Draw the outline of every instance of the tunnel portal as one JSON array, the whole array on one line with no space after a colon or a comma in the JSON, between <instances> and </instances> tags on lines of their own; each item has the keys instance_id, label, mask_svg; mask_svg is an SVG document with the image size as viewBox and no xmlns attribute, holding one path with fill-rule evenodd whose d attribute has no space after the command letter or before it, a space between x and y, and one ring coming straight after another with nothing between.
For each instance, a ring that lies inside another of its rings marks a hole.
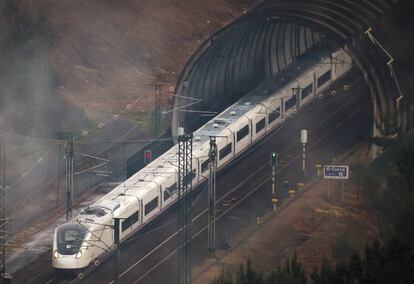
<instances>
[{"instance_id":1,"label":"tunnel portal","mask_svg":"<svg viewBox=\"0 0 414 284\"><path fill-rule=\"evenodd\" d=\"M388 16L399 3L395 0L298 0L294 1L284 0L269 0L263 2L231 24L211 36L188 61L177 83L174 109L180 108L197 100L201 100L190 109L216 110L227 105L248 93L256 87L280 72L292 63L302 54L312 48L322 48L330 46L342 46L349 52L369 87L373 110L373 137L402 134L408 131L413 119L410 113L410 98L406 97L403 101L403 93L395 75L396 69L382 47L375 43L374 39L379 42L387 40L386 34L381 32L381 23L390 19ZM190 113L175 111L172 117L173 137L178 127L191 128L188 121L192 121Z\"/></svg>"}]
</instances>

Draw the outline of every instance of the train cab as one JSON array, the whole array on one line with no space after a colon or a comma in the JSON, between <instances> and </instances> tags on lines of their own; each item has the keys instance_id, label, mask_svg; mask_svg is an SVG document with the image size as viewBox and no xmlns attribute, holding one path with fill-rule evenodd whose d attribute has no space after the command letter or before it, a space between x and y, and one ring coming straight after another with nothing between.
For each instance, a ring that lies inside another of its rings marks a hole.
<instances>
[{"instance_id":1,"label":"train cab","mask_svg":"<svg viewBox=\"0 0 414 284\"><path fill-rule=\"evenodd\" d=\"M77 223L68 223L62 225L58 227L55 231L52 262L54 267L59 269L77 269L82 268L88 265L91 259L88 259L87 254L82 247L85 238L88 232L85 227Z\"/></svg>"}]
</instances>

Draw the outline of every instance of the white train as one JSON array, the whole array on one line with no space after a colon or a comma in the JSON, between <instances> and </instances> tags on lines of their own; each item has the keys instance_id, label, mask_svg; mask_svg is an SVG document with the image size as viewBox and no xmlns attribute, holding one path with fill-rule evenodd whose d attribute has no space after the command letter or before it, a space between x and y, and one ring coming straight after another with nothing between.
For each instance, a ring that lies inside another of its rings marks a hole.
<instances>
[{"instance_id":1,"label":"white train","mask_svg":"<svg viewBox=\"0 0 414 284\"><path fill-rule=\"evenodd\" d=\"M338 78L350 70L352 66L352 60L342 48L330 54L313 53L307 56L297 64L276 78L260 86L199 129L193 135L193 189L208 177L208 164L209 136L217 136L218 168L220 170L233 159L297 112L331 85ZM102 255L106 251L113 249L113 218L122 218L120 226L120 240L122 241L151 221L177 201L177 147L175 146L90 206L81 211L73 220L56 228L54 235L52 262L55 269L79 269L87 266Z\"/></svg>"}]
</instances>

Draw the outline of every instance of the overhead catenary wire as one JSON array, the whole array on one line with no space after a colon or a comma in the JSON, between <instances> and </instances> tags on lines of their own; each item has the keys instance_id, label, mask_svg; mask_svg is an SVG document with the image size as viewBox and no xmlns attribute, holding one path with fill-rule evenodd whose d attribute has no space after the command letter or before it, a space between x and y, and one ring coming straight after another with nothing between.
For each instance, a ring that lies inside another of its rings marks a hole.
<instances>
[{"instance_id":1,"label":"overhead catenary wire","mask_svg":"<svg viewBox=\"0 0 414 284\"><path fill-rule=\"evenodd\" d=\"M361 93L353 95L352 97L343 104L333 111L327 116L322 119L315 124L310 130L312 133L314 129L318 127L325 122L331 119L331 117L341 110L347 105L355 101ZM159 248L167 241L172 239L177 233L176 232L169 237L148 254L146 255L132 266L124 271L121 275L121 278L126 273L136 266L136 264L141 262L145 259L149 257L149 255L155 251ZM218 201L222 201L227 196L237 189L241 185L239 185L234 188L225 194L225 195L218 199ZM279 154L288 153L289 149L295 146L293 142ZM282 126L277 128L274 132L275 133L281 130L286 123L285 122ZM201 214L197 216L192 219L193 223L197 218L198 219L200 215L206 212L205 209ZM273 134L264 138L267 142ZM173 223L173 221L170 222L161 226L167 226L167 224ZM157 227L152 231L156 231L161 228ZM334 131L337 127L336 127L328 132ZM316 141L320 141L324 137L319 137L321 138ZM341 124L349 118L352 114L348 118L344 120ZM257 169L257 171L261 171L262 169ZM145 233L150 235L150 232ZM257 172L256 172L251 174L253 175ZM172 255L176 252L174 252L170 255ZM242 154L248 154L247 153ZM136 237L139 238L139 236ZM266 166L268 165L263 165ZM195 237L197 236L192 236Z\"/></svg>"},{"instance_id":2,"label":"overhead catenary wire","mask_svg":"<svg viewBox=\"0 0 414 284\"><path fill-rule=\"evenodd\" d=\"M237 206L248 197L264 184L269 181L272 177L268 177L260 184L230 207L228 208L222 213L217 217L217 221L221 219L231 210ZM349 115L334 128L329 131L324 135L316 140L310 148L311 149L315 147L319 143L349 119L362 109L361 107ZM164 262L176 253L178 249L175 249L159 262L133 282L133 283L137 283ZM244 184L246 180L247 180L270 165L266 163L245 179L238 185L221 197L218 201L220 201L239 188L241 184ZM123 276L135 266L143 260L141 259L135 263L123 272L120 276ZM193 235L193 239L199 236L203 231L207 229L207 226L203 226L198 232ZM207 212L208 209L206 209L191 221L193 221L199 217L203 214ZM298 159L302 155L299 152L291 161ZM284 169L290 162L281 167L278 171L279 172ZM287 148L289 148L293 145L291 144ZM282 153L288 151L285 149ZM147 258L148 254L144 257ZM151 251L152 254L154 251Z\"/></svg>"}]
</instances>

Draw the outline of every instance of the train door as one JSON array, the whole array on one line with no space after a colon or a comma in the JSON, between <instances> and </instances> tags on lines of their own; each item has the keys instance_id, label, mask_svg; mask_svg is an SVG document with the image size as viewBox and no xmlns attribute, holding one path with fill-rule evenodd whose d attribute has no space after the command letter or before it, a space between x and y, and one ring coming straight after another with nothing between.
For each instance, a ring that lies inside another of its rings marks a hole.
<instances>
[{"instance_id":1,"label":"train door","mask_svg":"<svg viewBox=\"0 0 414 284\"><path fill-rule=\"evenodd\" d=\"M318 94L325 89L331 84L332 80L332 68L331 64L319 64L314 68L316 80L316 94ZM323 60L331 60L331 58L326 58Z\"/></svg>"},{"instance_id":2,"label":"train door","mask_svg":"<svg viewBox=\"0 0 414 284\"><path fill-rule=\"evenodd\" d=\"M148 183L147 186L152 188L146 192L145 196L142 197L143 201L143 223L145 223L153 217L159 212L159 195L158 186L153 184L154 183Z\"/></svg>"},{"instance_id":3,"label":"train door","mask_svg":"<svg viewBox=\"0 0 414 284\"><path fill-rule=\"evenodd\" d=\"M299 80L300 84L300 89L299 106L302 107L304 106L311 101L314 97L314 74L313 70L312 70L308 72Z\"/></svg>"},{"instance_id":4,"label":"train door","mask_svg":"<svg viewBox=\"0 0 414 284\"><path fill-rule=\"evenodd\" d=\"M283 108L282 110L283 104L283 98L279 99L275 102L275 103L271 105L271 109L269 109L269 111L267 115L267 129L268 131L274 128L275 127L282 121L283 117Z\"/></svg>"},{"instance_id":5,"label":"train door","mask_svg":"<svg viewBox=\"0 0 414 284\"><path fill-rule=\"evenodd\" d=\"M205 180L208 176L209 172L209 151L210 147L209 142L205 142L207 143L204 143L201 149L200 149L198 161L199 167L198 165L199 172L198 170L199 179L199 183L200 183Z\"/></svg>"},{"instance_id":6,"label":"train door","mask_svg":"<svg viewBox=\"0 0 414 284\"><path fill-rule=\"evenodd\" d=\"M235 156L244 150L251 144L252 138L251 132L252 128L252 124L251 120L248 116L244 115L235 123L233 129L234 137L233 137L235 145L234 150Z\"/></svg>"},{"instance_id":7,"label":"train door","mask_svg":"<svg viewBox=\"0 0 414 284\"><path fill-rule=\"evenodd\" d=\"M250 127L249 131L250 135L249 136L250 141L249 144L251 144L253 140L253 123L251 118L250 117L248 118L249 122L249 127L250 125L249 129Z\"/></svg>"},{"instance_id":8,"label":"train door","mask_svg":"<svg viewBox=\"0 0 414 284\"><path fill-rule=\"evenodd\" d=\"M202 159L200 159L199 176L200 174L200 182L204 180L208 177L209 171L209 159L210 158L206 157Z\"/></svg>"},{"instance_id":9,"label":"train door","mask_svg":"<svg viewBox=\"0 0 414 284\"><path fill-rule=\"evenodd\" d=\"M252 124L252 131L251 129L252 137L252 143L259 139L261 137L266 133L266 108L263 108L263 106L257 106L257 107L248 113L247 115L250 119Z\"/></svg>"},{"instance_id":10,"label":"train door","mask_svg":"<svg viewBox=\"0 0 414 284\"><path fill-rule=\"evenodd\" d=\"M229 161L231 160L234 155L234 142L232 138L234 134L230 133L232 135L225 137L219 137L217 140L217 149L218 153L217 158L217 167L219 168L224 165Z\"/></svg>"},{"instance_id":11,"label":"train door","mask_svg":"<svg viewBox=\"0 0 414 284\"><path fill-rule=\"evenodd\" d=\"M139 216L140 220L140 224L143 224L143 201L141 198L139 201L140 204L139 209L139 214L140 212Z\"/></svg>"},{"instance_id":12,"label":"train door","mask_svg":"<svg viewBox=\"0 0 414 284\"><path fill-rule=\"evenodd\" d=\"M120 238L122 239L129 235L140 226L140 221L139 202L136 200L134 200L134 202L130 204L123 210L122 214L123 218L120 223L121 227L120 228ZM127 197L132 199L136 198L134 197Z\"/></svg>"},{"instance_id":13,"label":"train door","mask_svg":"<svg viewBox=\"0 0 414 284\"><path fill-rule=\"evenodd\" d=\"M174 172L171 174L167 174L168 178L165 179L162 183L162 192L161 201L163 205L163 208L167 207L173 203L176 200L177 196L177 177L178 177L177 173L174 168Z\"/></svg>"},{"instance_id":14,"label":"train door","mask_svg":"<svg viewBox=\"0 0 414 284\"><path fill-rule=\"evenodd\" d=\"M332 56L332 79L335 80L343 75L347 72L352 68L352 59L347 52L343 49L339 49L339 50L333 53Z\"/></svg>"},{"instance_id":15,"label":"train door","mask_svg":"<svg viewBox=\"0 0 414 284\"><path fill-rule=\"evenodd\" d=\"M162 200L163 194L162 188L163 187L159 186L159 205L160 211L163 210L163 204Z\"/></svg>"},{"instance_id":16,"label":"train door","mask_svg":"<svg viewBox=\"0 0 414 284\"><path fill-rule=\"evenodd\" d=\"M298 83L299 82L295 81L289 84L284 88L282 92L283 94L283 104L282 102L283 108L283 116L285 116L289 117L297 110L298 100Z\"/></svg>"},{"instance_id":17,"label":"train door","mask_svg":"<svg viewBox=\"0 0 414 284\"><path fill-rule=\"evenodd\" d=\"M196 165L195 172L195 176L196 174L194 181L195 184L193 185L197 186L200 182L200 173L199 160L201 160L197 157L195 158L195 162L194 164Z\"/></svg>"}]
</instances>

